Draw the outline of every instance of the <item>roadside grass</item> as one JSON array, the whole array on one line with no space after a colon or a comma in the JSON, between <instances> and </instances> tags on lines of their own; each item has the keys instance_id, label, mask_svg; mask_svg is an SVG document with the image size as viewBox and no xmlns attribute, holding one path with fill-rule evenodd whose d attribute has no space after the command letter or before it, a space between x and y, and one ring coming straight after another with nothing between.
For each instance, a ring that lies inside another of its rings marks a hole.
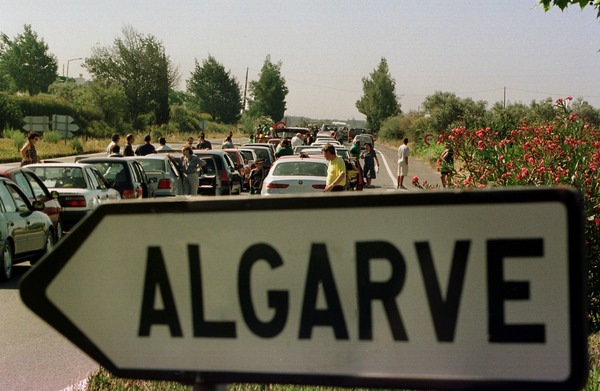
<instances>
[{"instance_id":1,"label":"roadside grass","mask_svg":"<svg viewBox=\"0 0 600 391\"><path fill-rule=\"evenodd\" d=\"M174 382L124 379L118 378L114 376L108 371L101 367L98 371L94 373L88 378L87 385L80 389L76 388L72 391L119 391L123 390L166 391L187 391L192 390L192 386L184 385ZM367 389L310 386L273 384L227 384L227 391L307 391L311 390L322 391L342 391L347 390L362 391ZM596 333L588 337L588 345L590 368L588 381L583 390L590 391L600 391L600 333Z\"/></svg>"}]
</instances>

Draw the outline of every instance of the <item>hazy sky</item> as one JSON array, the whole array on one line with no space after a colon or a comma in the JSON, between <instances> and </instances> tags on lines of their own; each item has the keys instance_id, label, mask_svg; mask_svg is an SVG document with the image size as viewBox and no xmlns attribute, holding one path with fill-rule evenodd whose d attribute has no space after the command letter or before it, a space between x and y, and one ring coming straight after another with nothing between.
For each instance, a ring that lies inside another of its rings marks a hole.
<instances>
[{"instance_id":1,"label":"hazy sky","mask_svg":"<svg viewBox=\"0 0 600 391\"><path fill-rule=\"evenodd\" d=\"M403 111L416 110L425 97L439 90L492 103L503 100L505 86L508 101L527 103L549 97L581 97L600 109L600 24L593 10L573 7L563 13L556 9L546 13L534 0L366 0L362 1L294 0L164 1L134 0L0 0L0 31L12 38L23 32L23 24L30 24L57 58L61 76L69 59L90 57L94 45L109 46L121 32L123 26L129 25L139 32L153 35L162 41L170 58L180 69L182 91L194 67L194 58L200 62L210 54L231 71L243 88L247 67L250 80L256 80L267 55L275 62L282 62L282 73L289 89L286 114L324 119L364 119L354 106L362 94L362 79L374 70L383 56L387 59ZM84 61L70 61L68 75L90 77L81 66Z\"/></svg>"}]
</instances>

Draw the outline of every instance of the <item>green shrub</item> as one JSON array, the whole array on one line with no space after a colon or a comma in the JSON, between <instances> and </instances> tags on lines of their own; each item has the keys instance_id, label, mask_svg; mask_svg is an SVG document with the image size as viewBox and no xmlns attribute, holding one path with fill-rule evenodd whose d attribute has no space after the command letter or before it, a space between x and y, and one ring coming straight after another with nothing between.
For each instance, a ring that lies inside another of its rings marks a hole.
<instances>
[{"instance_id":1,"label":"green shrub","mask_svg":"<svg viewBox=\"0 0 600 391\"><path fill-rule=\"evenodd\" d=\"M12 137L13 141L13 145L15 146L17 150L20 150L23 146L26 143L27 139L24 134L20 133L16 134Z\"/></svg>"},{"instance_id":2,"label":"green shrub","mask_svg":"<svg viewBox=\"0 0 600 391\"><path fill-rule=\"evenodd\" d=\"M43 133L43 137L44 141L50 143L55 144L62 140L62 138L58 131L47 131Z\"/></svg>"},{"instance_id":3,"label":"green shrub","mask_svg":"<svg viewBox=\"0 0 600 391\"><path fill-rule=\"evenodd\" d=\"M2 137L5 138L14 139L15 137L22 136L23 134L23 132L17 129L9 128L5 128L7 129L2 130Z\"/></svg>"},{"instance_id":4,"label":"green shrub","mask_svg":"<svg viewBox=\"0 0 600 391\"><path fill-rule=\"evenodd\" d=\"M70 146L75 152L79 154L83 153L84 149L82 144L80 140L77 138L75 138L70 141Z\"/></svg>"},{"instance_id":5,"label":"green shrub","mask_svg":"<svg viewBox=\"0 0 600 391\"><path fill-rule=\"evenodd\" d=\"M12 97L4 93L0 93L0 130L10 127L20 129L23 122L23 113Z\"/></svg>"}]
</instances>

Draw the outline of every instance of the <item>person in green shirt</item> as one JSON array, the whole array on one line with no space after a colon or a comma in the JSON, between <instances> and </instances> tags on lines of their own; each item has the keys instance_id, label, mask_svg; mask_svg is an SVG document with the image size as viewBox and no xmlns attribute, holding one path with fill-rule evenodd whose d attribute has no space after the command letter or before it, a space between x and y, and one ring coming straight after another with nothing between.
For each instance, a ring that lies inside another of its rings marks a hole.
<instances>
[{"instance_id":1,"label":"person in green shirt","mask_svg":"<svg viewBox=\"0 0 600 391\"><path fill-rule=\"evenodd\" d=\"M293 155L293 149L290 147L289 142L287 139L283 139L280 143L280 145L275 153L275 157L278 158L288 155Z\"/></svg>"},{"instance_id":2,"label":"person in green shirt","mask_svg":"<svg viewBox=\"0 0 600 391\"><path fill-rule=\"evenodd\" d=\"M346 166L344 160L340 157L336 155L335 147L331 144L326 144L322 149L323 156L329 161L329 167L328 165L326 184L324 191L326 192L337 191L342 191L345 189L346 181Z\"/></svg>"},{"instance_id":3,"label":"person in green shirt","mask_svg":"<svg viewBox=\"0 0 600 391\"><path fill-rule=\"evenodd\" d=\"M360 145L360 140L356 139L353 142L353 143L349 150L350 154L350 156L355 157L358 159L359 159L361 154Z\"/></svg>"}]
</instances>

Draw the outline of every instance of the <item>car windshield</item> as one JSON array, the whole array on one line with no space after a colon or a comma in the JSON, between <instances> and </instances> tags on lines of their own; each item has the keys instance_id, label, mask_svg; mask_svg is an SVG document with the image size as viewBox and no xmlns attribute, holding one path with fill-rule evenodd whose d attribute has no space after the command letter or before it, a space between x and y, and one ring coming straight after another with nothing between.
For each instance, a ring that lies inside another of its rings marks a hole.
<instances>
[{"instance_id":1,"label":"car windshield","mask_svg":"<svg viewBox=\"0 0 600 391\"><path fill-rule=\"evenodd\" d=\"M159 171L164 172L165 170L165 164L164 160L154 159L137 159L142 166L145 171Z\"/></svg>"},{"instance_id":2,"label":"car windshield","mask_svg":"<svg viewBox=\"0 0 600 391\"><path fill-rule=\"evenodd\" d=\"M226 152L233 162L237 162L238 160L236 152L232 151L228 151Z\"/></svg>"},{"instance_id":3,"label":"car windshield","mask_svg":"<svg viewBox=\"0 0 600 391\"><path fill-rule=\"evenodd\" d=\"M206 175L215 175L216 173L215 160L210 157L200 157L200 159L204 161L207 164L202 167L202 173Z\"/></svg>"},{"instance_id":4,"label":"car windshield","mask_svg":"<svg viewBox=\"0 0 600 391\"><path fill-rule=\"evenodd\" d=\"M266 160L270 162L270 156L268 150L264 148L258 148L254 149L258 158Z\"/></svg>"},{"instance_id":5,"label":"car windshield","mask_svg":"<svg viewBox=\"0 0 600 391\"><path fill-rule=\"evenodd\" d=\"M108 182L128 182L128 177L127 171L125 168L126 163L122 162L98 162L94 163L89 163L95 166Z\"/></svg>"},{"instance_id":6,"label":"car windshield","mask_svg":"<svg viewBox=\"0 0 600 391\"><path fill-rule=\"evenodd\" d=\"M87 188L82 169L79 167L29 167L44 183L48 188Z\"/></svg>"},{"instance_id":7,"label":"car windshield","mask_svg":"<svg viewBox=\"0 0 600 391\"><path fill-rule=\"evenodd\" d=\"M277 165L274 170L272 176L314 176L327 177L327 168L326 164L321 163L317 162L311 162L305 161L299 162L282 162Z\"/></svg>"}]
</instances>

